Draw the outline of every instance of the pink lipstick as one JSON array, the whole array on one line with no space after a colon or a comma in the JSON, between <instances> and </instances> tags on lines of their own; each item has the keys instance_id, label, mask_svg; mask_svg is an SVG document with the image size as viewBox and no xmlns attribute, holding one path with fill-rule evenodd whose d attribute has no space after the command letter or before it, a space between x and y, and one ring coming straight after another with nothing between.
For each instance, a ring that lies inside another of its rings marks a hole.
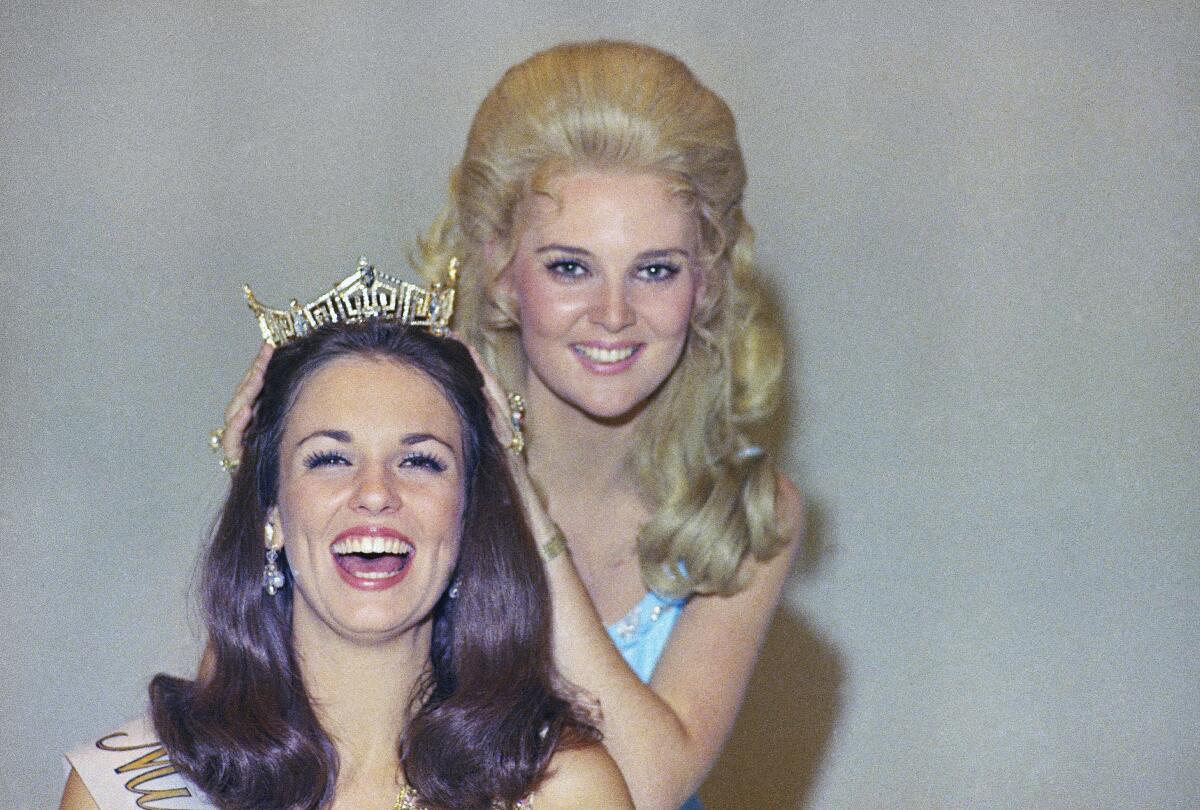
<instances>
[{"instance_id":1,"label":"pink lipstick","mask_svg":"<svg viewBox=\"0 0 1200 810\"><path fill-rule=\"evenodd\" d=\"M628 342L612 344L598 341L571 343L571 348L579 362L590 372L603 375L618 374L630 368L637 360L645 344Z\"/></svg>"},{"instance_id":2,"label":"pink lipstick","mask_svg":"<svg viewBox=\"0 0 1200 810\"><path fill-rule=\"evenodd\" d=\"M341 531L329 546L338 573L347 584L357 589L371 591L385 590L400 583L409 569L416 550L414 544L402 533L386 526L374 525L360 525Z\"/></svg>"}]
</instances>

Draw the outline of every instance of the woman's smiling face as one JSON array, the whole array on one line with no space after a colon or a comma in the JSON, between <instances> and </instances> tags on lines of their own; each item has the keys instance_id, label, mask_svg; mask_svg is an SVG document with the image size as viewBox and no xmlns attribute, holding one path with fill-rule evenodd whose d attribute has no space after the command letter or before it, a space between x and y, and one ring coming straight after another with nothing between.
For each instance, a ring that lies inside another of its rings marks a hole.
<instances>
[{"instance_id":1,"label":"woman's smiling face","mask_svg":"<svg viewBox=\"0 0 1200 810\"><path fill-rule=\"evenodd\" d=\"M522 345L529 364L529 388L543 386L562 401L597 419L626 416L647 400L675 369L685 345L692 311L701 288L698 260L698 226L695 214L662 177L656 174L590 171L564 175L549 183L553 198L538 194L526 201L514 256L497 281L500 291L512 299L519 313Z\"/></svg>"},{"instance_id":2,"label":"woman's smiling face","mask_svg":"<svg viewBox=\"0 0 1200 810\"><path fill-rule=\"evenodd\" d=\"M303 382L286 420L280 446L279 498L270 515L286 550L294 586L293 626L296 633L332 631L345 638L358 641L389 640L424 622L446 588L457 559L465 485L461 428L458 414L436 384L421 371L388 359L346 355L326 363Z\"/></svg>"}]
</instances>

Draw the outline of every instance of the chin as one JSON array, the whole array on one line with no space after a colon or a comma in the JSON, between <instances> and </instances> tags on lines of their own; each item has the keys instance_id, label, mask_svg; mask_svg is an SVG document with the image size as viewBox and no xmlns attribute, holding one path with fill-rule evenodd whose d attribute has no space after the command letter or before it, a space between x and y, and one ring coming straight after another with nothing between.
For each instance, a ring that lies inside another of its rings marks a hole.
<instances>
[{"instance_id":1,"label":"chin","mask_svg":"<svg viewBox=\"0 0 1200 810\"><path fill-rule=\"evenodd\" d=\"M403 633L419 622L416 617L407 613L403 614L373 610L362 610L338 617L337 622L346 633L362 640L385 640Z\"/></svg>"},{"instance_id":2,"label":"chin","mask_svg":"<svg viewBox=\"0 0 1200 810\"><path fill-rule=\"evenodd\" d=\"M618 422L633 418L641 412L649 401L650 395L644 396L598 397L582 397L571 402L576 408L590 418L601 421L609 421Z\"/></svg>"},{"instance_id":3,"label":"chin","mask_svg":"<svg viewBox=\"0 0 1200 810\"><path fill-rule=\"evenodd\" d=\"M385 644L404 635L412 626L404 624L392 623L361 622L345 626L342 635L358 644L371 645Z\"/></svg>"}]
</instances>

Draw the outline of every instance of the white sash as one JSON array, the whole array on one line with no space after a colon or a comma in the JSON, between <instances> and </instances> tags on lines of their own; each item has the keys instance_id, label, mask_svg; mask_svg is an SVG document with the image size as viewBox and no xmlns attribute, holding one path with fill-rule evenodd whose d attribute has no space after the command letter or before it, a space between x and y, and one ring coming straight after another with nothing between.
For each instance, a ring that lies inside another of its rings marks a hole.
<instances>
[{"instance_id":1,"label":"white sash","mask_svg":"<svg viewBox=\"0 0 1200 810\"><path fill-rule=\"evenodd\" d=\"M148 717L144 715L130 721L117 730L79 747L67 754L67 762L79 775L101 810L216 810L201 791L184 779L171 762Z\"/></svg>"}]
</instances>

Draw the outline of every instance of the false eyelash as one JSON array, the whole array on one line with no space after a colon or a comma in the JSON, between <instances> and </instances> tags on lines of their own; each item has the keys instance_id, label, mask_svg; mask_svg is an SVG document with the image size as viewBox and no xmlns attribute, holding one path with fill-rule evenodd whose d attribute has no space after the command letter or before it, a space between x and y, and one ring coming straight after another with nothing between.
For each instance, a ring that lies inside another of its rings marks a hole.
<instances>
[{"instance_id":1,"label":"false eyelash","mask_svg":"<svg viewBox=\"0 0 1200 810\"><path fill-rule=\"evenodd\" d=\"M568 281L577 279L586 273L587 269L579 260L572 258L559 258L550 260L545 263L546 269L557 277ZM566 268L570 268L573 272L566 272Z\"/></svg>"},{"instance_id":2,"label":"false eyelash","mask_svg":"<svg viewBox=\"0 0 1200 810\"><path fill-rule=\"evenodd\" d=\"M651 268L661 268L667 272L657 277L647 277L646 281L659 282L667 281L677 276L682 270L681 266L672 262L663 261L650 264L639 268L639 274Z\"/></svg>"},{"instance_id":3,"label":"false eyelash","mask_svg":"<svg viewBox=\"0 0 1200 810\"><path fill-rule=\"evenodd\" d=\"M305 458L303 463L305 468L309 469L313 469L319 466L324 466L332 464L342 464L346 463L345 457L336 451L316 451Z\"/></svg>"},{"instance_id":4,"label":"false eyelash","mask_svg":"<svg viewBox=\"0 0 1200 810\"><path fill-rule=\"evenodd\" d=\"M446 468L446 464L440 459L432 454L420 452L417 452L406 455L403 460L403 464L408 465L412 462L414 462L413 466L429 469L435 472L444 472Z\"/></svg>"}]
</instances>

